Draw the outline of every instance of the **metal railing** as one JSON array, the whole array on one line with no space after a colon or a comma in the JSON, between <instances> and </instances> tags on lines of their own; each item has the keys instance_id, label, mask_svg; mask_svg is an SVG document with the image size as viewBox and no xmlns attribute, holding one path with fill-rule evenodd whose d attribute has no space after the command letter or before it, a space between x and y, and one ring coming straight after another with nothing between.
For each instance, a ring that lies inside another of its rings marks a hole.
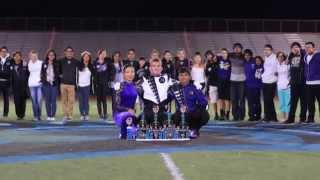
<instances>
[{"instance_id":1,"label":"metal railing","mask_svg":"<svg viewBox=\"0 0 320 180\"><path fill-rule=\"evenodd\" d=\"M52 31L53 29L57 31L101 31L132 32L141 31L168 32L166 31L175 32L187 31L198 32L312 32L310 33L320 32L320 20L299 20L283 19L279 20L275 19L232 19L210 18L98 18L64 18L44 17L40 18L32 17L0 17L0 31L4 31L8 30L13 31Z\"/></svg>"}]
</instances>

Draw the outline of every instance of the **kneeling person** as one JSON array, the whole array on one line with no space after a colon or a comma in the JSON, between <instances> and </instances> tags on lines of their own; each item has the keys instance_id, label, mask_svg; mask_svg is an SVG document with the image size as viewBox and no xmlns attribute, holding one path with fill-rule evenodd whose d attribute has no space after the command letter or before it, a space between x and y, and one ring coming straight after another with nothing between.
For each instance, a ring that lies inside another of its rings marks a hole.
<instances>
[{"instance_id":1,"label":"kneeling person","mask_svg":"<svg viewBox=\"0 0 320 180\"><path fill-rule=\"evenodd\" d=\"M169 100L168 95L168 91L169 87L173 84L174 80L170 78L167 74L162 74L162 65L160 59L151 59L149 69L150 73L147 73L139 82L139 93L142 99L143 103L143 109L144 117L143 121L145 120L147 126L155 126L162 127L167 116L165 114L168 110L168 104Z\"/></svg>"},{"instance_id":2,"label":"kneeling person","mask_svg":"<svg viewBox=\"0 0 320 180\"><path fill-rule=\"evenodd\" d=\"M114 88L115 90L113 97L113 116L116 124L120 129L120 138L122 139L131 138L133 137L127 137L127 133L128 128L133 131L136 129L137 121L136 117L135 116L135 104L138 96L138 92L135 84L133 81L135 77L135 71L133 66L128 65L124 67L123 72L123 77L124 81L116 84Z\"/></svg>"},{"instance_id":3,"label":"kneeling person","mask_svg":"<svg viewBox=\"0 0 320 180\"><path fill-rule=\"evenodd\" d=\"M191 138L195 138L199 136L199 132L200 128L208 122L210 116L206 109L208 102L204 94L202 93L200 83L197 87L191 80L190 72L185 68L179 69L178 77L179 83L174 85L170 87L169 91L170 97L174 98L176 102L176 111L173 116L173 121L176 126L182 126L182 113L185 113L185 120L186 124L191 130Z\"/></svg>"}]
</instances>

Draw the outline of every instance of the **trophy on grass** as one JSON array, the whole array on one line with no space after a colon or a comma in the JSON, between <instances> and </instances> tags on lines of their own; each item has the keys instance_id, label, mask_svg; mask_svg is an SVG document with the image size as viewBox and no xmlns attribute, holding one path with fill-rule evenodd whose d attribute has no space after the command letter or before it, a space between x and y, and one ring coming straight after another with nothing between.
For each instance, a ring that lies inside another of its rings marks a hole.
<instances>
[{"instance_id":1,"label":"trophy on grass","mask_svg":"<svg viewBox=\"0 0 320 180\"><path fill-rule=\"evenodd\" d=\"M179 132L180 138L188 138L189 136L189 127L187 126L185 114L187 110L186 106L184 105L183 104L180 108L181 116L181 129L179 129L180 133Z\"/></svg>"},{"instance_id":2,"label":"trophy on grass","mask_svg":"<svg viewBox=\"0 0 320 180\"><path fill-rule=\"evenodd\" d=\"M172 137L173 129L172 125L171 116L172 116L170 111L168 111L166 115L167 115L167 120L164 124L162 130L163 135L163 139L173 138Z\"/></svg>"},{"instance_id":3,"label":"trophy on grass","mask_svg":"<svg viewBox=\"0 0 320 180\"><path fill-rule=\"evenodd\" d=\"M137 136L137 129L134 127L133 122L133 117L129 116L130 117L127 117L125 121L126 121L127 126L126 131L127 129L127 140L135 140Z\"/></svg>"},{"instance_id":4,"label":"trophy on grass","mask_svg":"<svg viewBox=\"0 0 320 180\"><path fill-rule=\"evenodd\" d=\"M145 138L146 136L147 131L145 117L144 112L142 112L141 115L141 120L139 125L138 123L138 138Z\"/></svg>"},{"instance_id":5,"label":"trophy on grass","mask_svg":"<svg viewBox=\"0 0 320 180\"><path fill-rule=\"evenodd\" d=\"M159 125L159 116L158 118L159 107L160 106L156 105L152 107L154 108L152 109L154 114L154 118L152 130L153 130L154 139L159 139L159 135L161 127Z\"/></svg>"}]
</instances>

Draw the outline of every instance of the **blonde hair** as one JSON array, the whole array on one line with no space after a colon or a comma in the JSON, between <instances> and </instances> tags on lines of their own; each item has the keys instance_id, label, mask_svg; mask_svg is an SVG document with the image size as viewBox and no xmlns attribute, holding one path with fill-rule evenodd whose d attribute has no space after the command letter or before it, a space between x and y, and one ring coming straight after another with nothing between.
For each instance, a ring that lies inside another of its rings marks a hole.
<instances>
[{"instance_id":1,"label":"blonde hair","mask_svg":"<svg viewBox=\"0 0 320 180\"><path fill-rule=\"evenodd\" d=\"M155 49L152 49L152 50L150 54L150 59L154 53L155 54L159 57L157 58L161 58L161 54L159 50Z\"/></svg>"},{"instance_id":2,"label":"blonde hair","mask_svg":"<svg viewBox=\"0 0 320 180\"><path fill-rule=\"evenodd\" d=\"M34 50L31 50L29 53L29 59L31 55L35 55L37 58L38 59L39 59L38 54L38 52Z\"/></svg>"}]
</instances>

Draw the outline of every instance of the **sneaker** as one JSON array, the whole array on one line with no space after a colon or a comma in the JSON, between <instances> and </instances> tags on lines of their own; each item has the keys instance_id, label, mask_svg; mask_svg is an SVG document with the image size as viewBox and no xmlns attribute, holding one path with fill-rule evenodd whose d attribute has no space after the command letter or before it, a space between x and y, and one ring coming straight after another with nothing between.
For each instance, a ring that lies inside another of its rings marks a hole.
<instances>
[{"instance_id":1,"label":"sneaker","mask_svg":"<svg viewBox=\"0 0 320 180\"><path fill-rule=\"evenodd\" d=\"M282 123L285 124L290 124L294 123L294 120L290 119L287 119L287 120Z\"/></svg>"},{"instance_id":2,"label":"sneaker","mask_svg":"<svg viewBox=\"0 0 320 180\"><path fill-rule=\"evenodd\" d=\"M21 121L25 119L23 117L19 117L18 116L17 121Z\"/></svg>"},{"instance_id":3,"label":"sneaker","mask_svg":"<svg viewBox=\"0 0 320 180\"><path fill-rule=\"evenodd\" d=\"M82 121L86 120L85 119L85 116L81 116L80 119Z\"/></svg>"},{"instance_id":4,"label":"sneaker","mask_svg":"<svg viewBox=\"0 0 320 180\"><path fill-rule=\"evenodd\" d=\"M84 119L85 121L89 121L89 116L88 115L84 117Z\"/></svg>"},{"instance_id":5,"label":"sneaker","mask_svg":"<svg viewBox=\"0 0 320 180\"><path fill-rule=\"evenodd\" d=\"M105 121L103 122L107 121L107 117L105 116L101 116L100 119L100 121Z\"/></svg>"},{"instance_id":6,"label":"sneaker","mask_svg":"<svg viewBox=\"0 0 320 180\"><path fill-rule=\"evenodd\" d=\"M62 122L67 122L68 121L68 117L66 116L64 116L62 120Z\"/></svg>"}]
</instances>

